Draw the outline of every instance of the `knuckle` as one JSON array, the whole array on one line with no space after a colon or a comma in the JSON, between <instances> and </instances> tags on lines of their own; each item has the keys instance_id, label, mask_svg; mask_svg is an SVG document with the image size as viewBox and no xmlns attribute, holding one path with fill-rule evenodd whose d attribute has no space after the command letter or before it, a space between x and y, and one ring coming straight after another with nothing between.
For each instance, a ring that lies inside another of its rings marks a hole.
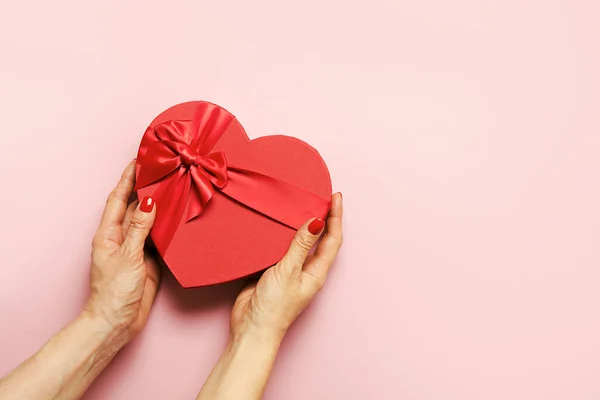
<instances>
[{"instance_id":1,"label":"knuckle","mask_svg":"<svg viewBox=\"0 0 600 400\"><path fill-rule=\"evenodd\" d=\"M132 229L142 230L146 229L147 224L145 219L143 218L139 215L134 215L131 220L130 223L129 228Z\"/></svg>"},{"instance_id":2,"label":"knuckle","mask_svg":"<svg viewBox=\"0 0 600 400\"><path fill-rule=\"evenodd\" d=\"M112 191L111 192L107 199L107 203L110 203L116 201L128 201L128 197L123 191L116 189Z\"/></svg>"},{"instance_id":3,"label":"knuckle","mask_svg":"<svg viewBox=\"0 0 600 400\"><path fill-rule=\"evenodd\" d=\"M92 250L90 254L92 263L94 263L99 260L98 259L97 252L93 247Z\"/></svg>"},{"instance_id":4,"label":"knuckle","mask_svg":"<svg viewBox=\"0 0 600 400\"><path fill-rule=\"evenodd\" d=\"M92 264L98 265L102 263L105 258L107 252L106 252L104 248L103 249L104 245L102 242L96 242L98 243L92 245L91 254L91 260ZM100 239L94 239L94 241L98 240Z\"/></svg>"},{"instance_id":5,"label":"knuckle","mask_svg":"<svg viewBox=\"0 0 600 400\"><path fill-rule=\"evenodd\" d=\"M296 244L299 250L303 252L307 252L310 251L313 245L313 241L311 239L304 235L299 235L296 240Z\"/></svg>"},{"instance_id":6,"label":"knuckle","mask_svg":"<svg viewBox=\"0 0 600 400\"><path fill-rule=\"evenodd\" d=\"M311 280L311 285L314 291L317 292L321 291L325 285L325 279L321 277L317 276L313 274L310 274Z\"/></svg>"},{"instance_id":7,"label":"knuckle","mask_svg":"<svg viewBox=\"0 0 600 400\"><path fill-rule=\"evenodd\" d=\"M332 241L332 243L334 243L338 249L342 247L343 243L343 237L342 233L336 233L331 235Z\"/></svg>"},{"instance_id":8,"label":"knuckle","mask_svg":"<svg viewBox=\"0 0 600 400\"><path fill-rule=\"evenodd\" d=\"M93 265L100 265L103 263L104 259L103 257L99 255L96 251L92 251L91 257L91 261Z\"/></svg>"},{"instance_id":9,"label":"knuckle","mask_svg":"<svg viewBox=\"0 0 600 400\"><path fill-rule=\"evenodd\" d=\"M92 249L94 249L100 246L101 244L101 239L97 236L99 235L95 235L92 240L91 246L92 244Z\"/></svg>"},{"instance_id":10,"label":"knuckle","mask_svg":"<svg viewBox=\"0 0 600 400\"><path fill-rule=\"evenodd\" d=\"M314 283L316 291L318 292L322 290L325 285L325 280L317 278L316 278Z\"/></svg>"}]
</instances>

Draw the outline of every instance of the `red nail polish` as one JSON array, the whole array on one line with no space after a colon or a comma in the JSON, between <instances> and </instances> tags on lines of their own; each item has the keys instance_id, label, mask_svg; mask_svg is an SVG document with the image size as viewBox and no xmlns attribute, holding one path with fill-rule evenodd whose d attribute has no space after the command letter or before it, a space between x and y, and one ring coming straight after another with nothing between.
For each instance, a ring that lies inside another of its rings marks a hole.
<instances>
[{"instance_id":1,"label":"red nail polish","mask_svg":"<svg viewBox=\"0 0 600 400\"><path fill-rule=\"evenodd\" d=\"M316 235L320 233L323 230L325 223L321 218L316 218L308 225L308 229L311 234Z\"/></svg>"},{"instance_id":2,"label":"red nail polish","mask_svg":"<svg viewBox=\"0 0 600 400\"><path fill-rule=\"evenodd\" d=\"M149 213L151 212L154 206L154 200L149 196L145 196L140 203L140 209L142 212Z\"/></svg>"}]
</instances>

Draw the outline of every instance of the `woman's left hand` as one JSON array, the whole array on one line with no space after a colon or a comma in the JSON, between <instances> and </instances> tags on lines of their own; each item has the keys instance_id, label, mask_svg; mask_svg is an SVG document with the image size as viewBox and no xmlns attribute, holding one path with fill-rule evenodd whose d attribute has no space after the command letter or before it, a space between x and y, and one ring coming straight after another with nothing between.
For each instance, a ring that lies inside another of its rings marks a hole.
<instances>
[{"instance_id":1,"label":"woman's left hand","mask_svg":"<svg viewBox=\"0 0 600 400\"><path fill-rule=\"evenodd\" d=\"M107 322L111 328L119 331L125 336L123 340L127 342L137 335L145 325L156 294L160 278L159 268L156 260L144 248L147 237L154 222L156 212L153 198L145 197L141 203L135 202L128 205L129 198L133 190L135 177L135 161L132 161L125 170L119 182L108 198L100 226L94 238L92 246L92 261L90 273L91 283L91 294L85 310Z\"/></svg>"},{"instance_id":2,"label":"woman's left hand","mask_svg":"<svg viewBox=\"0 0 600 400\"><path fill-rule=\"evenodd\" d=\"M140 205L135 202L128 206L129 197L133 191L135 175L135 162L131 162L123 174L119 183L109 196L100 226L92 243L91 288L90 297L82 314L47 342L36 354L0 380L0 398L26 400L79 399L93 381L123 346L127 344L145 325L156 294L159 281L159 269L156 261L145 252L144 245L155 218L155 207L152 198L144 198Z\"/></svg>"}]
</instances>

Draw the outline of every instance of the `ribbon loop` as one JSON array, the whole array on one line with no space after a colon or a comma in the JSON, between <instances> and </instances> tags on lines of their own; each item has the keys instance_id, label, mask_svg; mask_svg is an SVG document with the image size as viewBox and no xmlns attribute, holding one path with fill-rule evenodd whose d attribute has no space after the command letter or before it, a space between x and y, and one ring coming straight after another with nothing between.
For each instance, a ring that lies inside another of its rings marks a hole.
<instances>
[{"instance_id":1,"label":"ribbon loop","mask_svg":"<svg viewBox=\"0 0 600 400\"><path fill-rule=\"evenodd\" d=\"M228 180L228 168L224 152L216 152L210 154L207 156L200 156L198 165L201 167L209 174L209 178L213 185L221 189L225 186Z\"/></svg>"}]
</instances>

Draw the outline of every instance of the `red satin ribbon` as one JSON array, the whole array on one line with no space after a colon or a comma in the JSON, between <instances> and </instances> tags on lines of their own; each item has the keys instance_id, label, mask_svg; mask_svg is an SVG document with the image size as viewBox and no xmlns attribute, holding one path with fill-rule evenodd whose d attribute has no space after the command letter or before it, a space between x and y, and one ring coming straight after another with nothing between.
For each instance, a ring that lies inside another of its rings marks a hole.
<instances>
[{"instance_id":1,"label":"red satin ribbon","mask_svg":"<svg viewBox=\"0 0 600 400\"><path fill-rule=\"evenodd\" d=\"M234 117L219 107L209 103L199 103L192 121L168 121L153 128L156 137L142 141L137 162L140 166L135 191L156 182L161 182L153 196L158 205L156 220L153 229L154 244L163 256L169 246L187 207L186 222L198 217L206 207L217 190L253 210L294 229L298 229L309 219L316 216L325 217L330 207L330 202L316 195L272 177L253 171L228 165L224 152L210 152L232 122Z\"/></svg>"}]
</instances>

